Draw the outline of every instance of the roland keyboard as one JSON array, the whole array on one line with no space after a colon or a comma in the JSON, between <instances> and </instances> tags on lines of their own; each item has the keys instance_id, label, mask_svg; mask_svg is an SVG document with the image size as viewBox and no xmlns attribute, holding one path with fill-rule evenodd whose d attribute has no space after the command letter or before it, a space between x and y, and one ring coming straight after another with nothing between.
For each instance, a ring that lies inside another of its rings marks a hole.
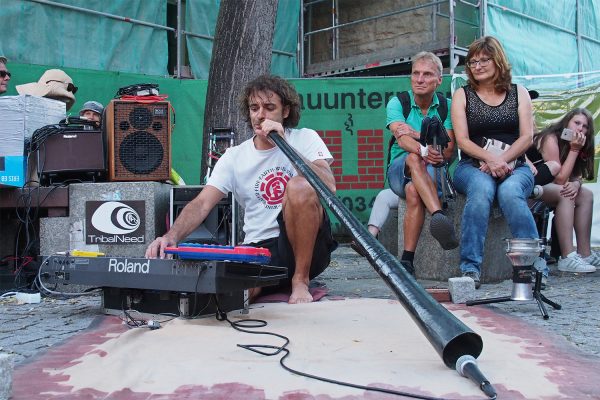
<instances>
[{"instance_id":1,"label":"roland keyboard","mask_svg":"<svg viewBox=\"0 0 600 400\"><path fill-rule=\"evenodd\" d=\"M251 288L275 285L287 277L287 268L275 266L237 262L228 262L212 260L176 260L114 257L79 257L58 255L48 257L40 267L40 277L45 285L65 285L72 284L101 287L139 289L213 294L240 291Z\"/></svg>"}]
</instances>

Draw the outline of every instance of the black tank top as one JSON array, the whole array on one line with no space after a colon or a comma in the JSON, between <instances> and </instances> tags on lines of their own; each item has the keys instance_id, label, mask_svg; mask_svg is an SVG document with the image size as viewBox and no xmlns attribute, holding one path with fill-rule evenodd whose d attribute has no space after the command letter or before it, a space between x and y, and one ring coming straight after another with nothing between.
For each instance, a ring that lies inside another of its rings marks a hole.
<instances>
[{"instance_id":1,"label":"black tank top","mask_svg":"<svg viewBox=\"0 0 600 400\"><path fill-rule=\"evenodd\" d=\"M470 85L464 86L466 102L466 114L469 136L470 140L482 147L484 143L484 138L493 138L508 144L514 143L519 138L518 92L516 84L511 84L510 88L505 97L502 103L497 106L491 106L483 102ZM469 156L463 153L463 158L469 158Z\"/></svg>"}]
</instances>

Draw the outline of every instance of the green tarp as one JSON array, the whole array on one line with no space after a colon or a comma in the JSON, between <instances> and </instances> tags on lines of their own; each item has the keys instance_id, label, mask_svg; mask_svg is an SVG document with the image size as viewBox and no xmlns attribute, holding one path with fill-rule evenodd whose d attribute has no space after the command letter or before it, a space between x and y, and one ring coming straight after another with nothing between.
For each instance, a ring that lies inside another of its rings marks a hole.
<instances>
[{"instance_id":1,"label":"green tarp","mask_svg":"<svg viewBox=\"0 0 600 400\"><path fill-rule=\"evenodd\" d=\"M145 26L107 17L28 0L0 0L0 54L15 62L24 64L53 65L57 67L89 69L166 76L168 72L169 51L177 51L174 46L168 48L168 35L175 35L162 28ZM184 31L209 37L185 36L188 52L187 57L195 77L201 79L207 79L211 59L212 43L220 2L216 0L195 0L185 2ZM298 29L300 17L300 0L279 0L272 56L272 72L285 77L299 77L297 57ZM167 26L167 0L53 0L53 2L100 12L162 26Z\"/></svg>"},{"instance_id":2,"label":"green tarp","mask_svg":"<svg viewBox=\"0 0 600 400\"><path fill-rule=\"evenodd\" d=\"M600 33L599 28L600 0L563 0L541 1L501 0L489 0L487 3L485 32L500 39L510 57L515 75L541 75L600 70L600 60L597 56L600 52Z\"/></svg>"},{"instance_id":3,"label":"green tarp","mask_svg":"<svg viewBox=\"0 0 600 400\"><path fill-rule=\"evenodd\" d=\"M299 77L296 54L297 50L300 9L300 0L279 0L273 43L273 49L282 52L291 53L291 55L274 52L272 56L272 62L271 69L272 73L285 77ZM186 2L186 21L185 30L209 37L214 37L220 2L219 0L196 0ZM199 79L208 79L212 50L212 39L188 36L186 40L191 68L195 77Z\"/></svg>"},{"instance_id":4,"label":"green tarp","mask_svg":"<svg viewBox=\"0 0 600 400\"><path fill-rule=\"evenodd\" d=\"M0 54L7 56L9 60L26 64L52 65L59 67L82 68L110 71L132 72L155 75L167 75L167 31L98 16L29 1L17 0L0 0ZM166 25L166 0L55 0L55 2L135 19L161 25Z\"/></svg>"}]
</instances>

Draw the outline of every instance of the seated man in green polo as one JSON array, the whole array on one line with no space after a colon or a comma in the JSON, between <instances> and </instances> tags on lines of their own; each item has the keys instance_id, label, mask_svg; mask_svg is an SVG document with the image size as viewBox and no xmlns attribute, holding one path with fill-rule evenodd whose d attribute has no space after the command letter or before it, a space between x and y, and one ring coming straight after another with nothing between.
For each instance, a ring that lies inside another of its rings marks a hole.
<instances>
[{"instance_id":1,"label":"seated man in green polo","mask_svg":"<svg viewBox=\"0 0 600 400\"><path fill-rule=\"evenodd\" d=\"M390 187L398 196L406 199L406 211L403 223L404 248L401 260L406 269L414 275L413 259L425 217L425 209L431 214L430 231L432 235L441 245L444 250L456 248L458 243L452 221L441 212L440 194L441 182L439 178L435 183L434 167L452 156L455 142L449 113L450 101L440 94L436 94L436 90L442 82L442 62L437 56L429 52L420 52L413 58L411 77L411 90L391 99L387 105L387 118L386 125L396 139L390 150L391 154L387 174ZM425 117L438 117L447 131L450 141L442 152L430 145L425 146L419 142L422 122Z\"/></svg>"}]
</instances>

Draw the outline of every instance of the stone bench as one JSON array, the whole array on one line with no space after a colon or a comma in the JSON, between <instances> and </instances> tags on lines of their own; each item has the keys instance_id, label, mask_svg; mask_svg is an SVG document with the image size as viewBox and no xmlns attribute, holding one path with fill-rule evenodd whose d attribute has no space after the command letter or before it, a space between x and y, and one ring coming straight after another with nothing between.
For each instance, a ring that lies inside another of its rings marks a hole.
<instances>
[{"instance_id":1,"label":"stone bench","mask_svg":"<svg viewBox=\"0 0 600 400\"><path fill-rule=\"evenodd\" d=\"M387 219L381 228L378 237L379 240L382 244L391 254L395 255L399 254L398 251L398 231L399 227L398 218L398 209L390 209L390 211ZM401 224L400 227L401 230Z\"/></svg>"},{"instance_id":2,"label":"stone bench","mask_svg":"<svg viewBox=\"0 0 600 400\"><path fill-rule=\"evenodd\" d=\"M427 213L416 251L414 262L416 270L416 278L440 281L446 281L450 278L461 276L459 247L452 250L443 250L441 246L431 235L429 231L430 215ZM484 249L484 255L481 267L481 283L488 283L497 282L512 278L512 267L506 255L504 238L510 238L511 234L507 223L495 204L490 214L490 219ZM457 198L450 202L445 214L453 221L457 236L460 241L462 212L465 205L466 197L457 193ZM406 209L406 201L400 198L398 212L398 256L401 257L404 246L403 241L403 222Z\"/></svg>"}]
</instances>

